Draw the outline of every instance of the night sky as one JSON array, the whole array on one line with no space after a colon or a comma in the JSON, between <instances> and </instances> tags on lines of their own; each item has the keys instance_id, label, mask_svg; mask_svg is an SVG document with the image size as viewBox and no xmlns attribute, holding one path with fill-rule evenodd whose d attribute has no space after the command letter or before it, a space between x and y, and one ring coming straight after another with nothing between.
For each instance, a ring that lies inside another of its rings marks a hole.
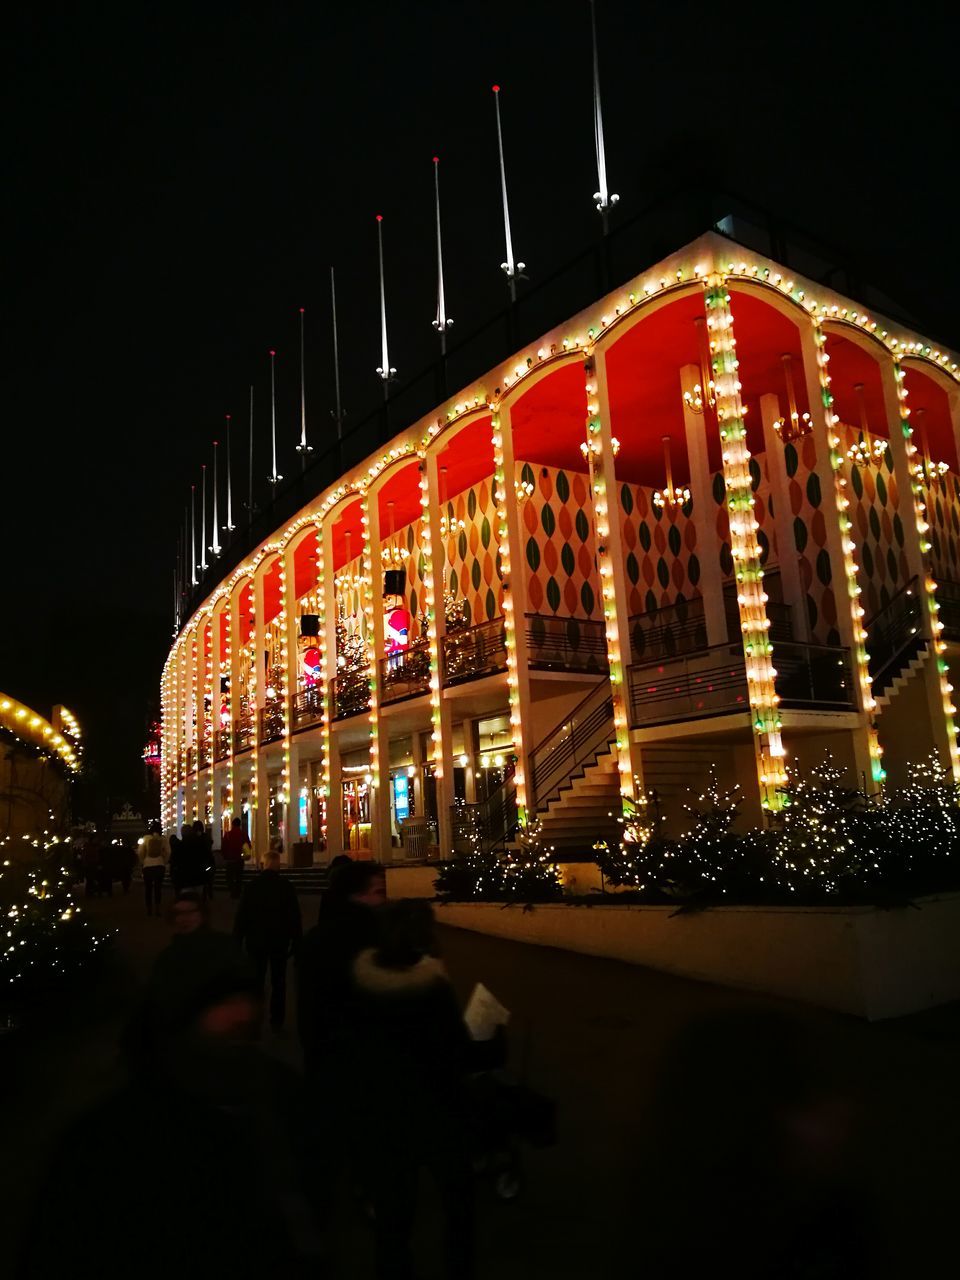
<instances>
[{"instance_id":1,"label":"night sky","mask_svg":"<svg viewBox=\"0 0 960 1280\"><path fill-rule=\"evenodd\" d=\"M375 213L384 214L392 362L404 381L435 356L432 155L442 158L447 305L460 333L474 328L504 304L492 83L500 84L515 246L534 284L596 238L587 0L439 4L20 6L5 21L4 97L7 233L2 519L5 584L0 646L0 688L43 710L63 700L88 728L90 769L85 806L140 802L142 737L171 633L174 555L184 504L228 412L244 423L249 382L266 410L269 347L278 348L280 471L292 473L299 430L298 308L307 308L308 431L320 447L333 401L327 289L329 265L337 267L345 406L357 421L379 398ZM857 253L887 292L920 317L928 335L960 347L951 155L956 130L954 44L921 7L804 5L727 21L734 7L597 1L609 178L624 217L678 184L722 185ZM269 422L261 411L257 474L265 490Z\"/></svg>"}]
</instances>

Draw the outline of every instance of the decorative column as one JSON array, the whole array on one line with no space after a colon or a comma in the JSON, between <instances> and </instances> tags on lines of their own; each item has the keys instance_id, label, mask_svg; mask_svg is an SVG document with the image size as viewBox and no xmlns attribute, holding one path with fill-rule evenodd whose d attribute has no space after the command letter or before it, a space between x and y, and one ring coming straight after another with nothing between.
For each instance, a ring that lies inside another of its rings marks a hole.
<instances>
[{"instance_id":1,"label":"decorative column","mask_svg":"<svg viewBox=\"0 0 960 1280\"><path fill-rule=\"evenodd\" d=\"M292 541L281 551L279 563L280 589L281 664L283 685L281 691L283 722L281 789L280 801L283 807L283 842L285 858L289 864L299 798L299 754L292 740L292 700L297 688L298 630L298 616L296 602L294 550Z\"/></svg>"},{"instance_id":2,"label":"decorative column","mask_svg":"<svg viewBox=\"0 0 960 1280\"><path fill-rule=\"evenodd\" d=\"M160 773L161 783L160 816L162 830L166 831L169 826L169 810L170 780L169 771L171 756L169 739L170 735L170 708L169 704L170 682L170 658L163 668L161 680L161 753Z\"/></svg>"},{"instance_id":3,"label":"decorative column","mask_svg":"<svg viewBox=\"0 0 960 1280\"><path fill-rule=\"evenodd\" d=\"M700 584L708 646L721 645L728 640L725 614L722 578L720 572L720 541L710 499L712 480L707 447L707 411L708 389L700 386L703 375L696 365L687 365L680 369L680 387L692 496L691 518L694 525L701 564L713 565L714 571L701 574ZM698 399L696 387L700 387L701 412L695 411L690 402ZM629 629L622 634L629 636Z\"/></svg>"},{"instance_id":4,"label":"decorative column","mask_svg":"<svg viewBox=\"0 0 960 1280\"><path fill-rule=\"evenodd\" d=\"M420 484L422 516L421 537L424 560L424 579L427 598L431 720L431 758L436 782L438 837L441 858L453 855L451 811L454 803L453 780L452 713L450 700L442 698L442 654L446 631L446 613L443 602L444 592L442 553L440 476L437 450L421 451ZM441 565L438 584L433 551L434 545L440 548ZM422 771L418 767L415 787L422 791ZM413 735L417 750L418 735ZM422 796L418 812L422 812Z\"/></svg>"},{"instance_id":5,"label":"decorative column","mask_svg":"<svg viewBox=\"0 0 960 1280\"><path fill-rule=\"evenodd\" d=\"M838 609L838 627L842 643L850 649L858 708L864 714L864 731L854 735L854 748L859 768L879 790L885 776L875 722L877 704L873 695L860 586L854 554L855 550L840 451L841 441L835 430L840 421L834 410L828 367L829 357L825 349L826 337L818 318L812 315L810 325L800 325L801 350L816 456L829 459L833 485L822 494L825 505L827 549L833 564L842 566L847 589L848 609Z\"/></svg>"},{"instance_id":6,"label":"decorative column","mask_svg":"<svg viewBox=\"0 0 960 1280\"><path fill-rule=\"evenodd\" d=\"M325 822L323 829L328 861L331 855L342 852L344 844L341 760L339 748L333 752L330 719L330 683L337 671L336 627L337 611L333 547L334 517L329 517L322 523L319 543L319 595L322 602L321 633L323 640L321 651L322 718L321 729L323 760L323 791Z\"/></svg>"},{"instance_id":7,"label":"decorative column","mask_svg":"<svg viewBox=\"0 0 960 1280\"><path fill-rule=\"evenodd\" d=\"M587 405L586 439L581 448L588 462L595 522L597 557L602 595L620 791L625 818L634 807L642 807L646 802L640 745L632 740L629 719L629 691L627 679L630 641L629 612L621 514L615 469L615 457L619 445L612 433L608 381L604 350L595 349L585 362ZM627 661L624 660L624 644L627 648Z\"/></svg>"},{"instance_id":8,"label":"decorative column","mask_svg":"<svg viewBox=\"0 0 960 1280\"><path fill-rule=\"evenodd\" d=\"M189 635L187 661L187 739L192 765L187 781L187 797L185 821L192 824L198 817L199 776L198 772L199 758L197 736L200 715L198 707L198 690L199 682L197 644L199 627L195 624Z\"/></svg>"},{"instance_id":9,"label":"decorative column","mask_svg":"<svg viewBox=\"0 0 960 1280\"><path fill-rule=\"evenodd\" d=\"M535 813L535 800L530 765L530 753L533 746L524 714L531 706L526 633L524 576L522 570L522 539L519 504L516 499L516 472L510 407L495 401L491 405L499 547L501 560L505 641L506 645L509 709L514 751L518 761L514 777L518 818L521 825L529 825ZM519 567L515 578L512 572L514 563Z\"/></svg>"},{"instance_id":10,"label":"decorative column","mask_svg":"<svg viewBox=\"0 0 960 1280\"><path fill-rule=\"evenodd\" d=\"M208 615L203 632L204 690L201 705L203 724L201 732L201 740L207 742L207 770L204 791L204 799L202 817L205 826L212 825L215 790L215 747L213 713L213 664L214 646L217 633L216 620L212 610Z\"/></svg>"},{"instance_id":11,"label":"decorative column","mask_svg":"<svg viewBox=\"0 0 960 1280\"><path fill-rule=\"evenodd\" d=\"M900 491L905 492L908 483L913 497L917 541L909 535L904 539L908 562L922 584L924 636L933 647L935 662L935 684L928 687L932 722L939 749L947 756L954 781L960 784L960 759L955 718L957 710L953 700L937 599L937 585L931 570L929 532L923 489L917 470L918 449L912 438L904 370L898 358L880 363L885 405L890 426L890 446ZM910 556L914 546L916 559Z\"/></svg>"},{"instance_id":12,"label":"decorative column","mask_svg":"<svg viewBox=\"0 0 960 1280\"><path fill-rule=\"evenodd\" d=\"M382 570L379 495L367 488L363 492L363 556L365 583L366 630L370 671L371 774L373 778L371 804L372 837L371 852L376 860L383 863L391 859L389 773L389 735L387 723L380 714L381 672L380 656L385 653L384 618L382 603Z\"/></svg>"},{"instance_id":13,"label":"decorative column","mask_svg":"<svg viewBox=\"0 0 960 1280\"><path fill-rule=\"evenodd\" d=\"M242 814L237 774L236 753L236 724L240 702L240 602L243 585L242 578L232 592L229 600L227 617L228 625L228 671L229 677L228 704L228 795L227 800L230 821Z\"/></svg>"},{"instance_id":14,"label":"decorative column","mask_svg":"<svg viewBox=\"0 0 960 1280\"><path fill-rule=\"evenodd\" d=\"M224 605L220 601L212 613L210 664L211 668L210 691L210 773L211 825L214 849L219 849L222 832L222 789L218 775L218 737L220 729L219 710L220 684L220 655L222 647L222 630L224 626Z\"/></svg>"},{"instance_id":15,"label":"decorative column","mask_svg":"<svg viewBox=\"0 0 960 1280\"><path fill-rule=\"evenodd\" d=\"M265 608L264 581L268 557L254 571L252 596L254 617L253 637L254 709L253 715L251 761L251 839L256 857L262 858L269 849L269 787L266 764L266 751L260 750L260 735L261 713L266 700L265 641Z\"/></svg>"},{"instance_id":16,"label":"decorative column","mask_svg":"<svg viewBox=\"0 0 960 1280\"><path fill-rule=\"evenodd\" d=\"M783 807L786 778L774 668L771 661L772 647L769 640L757 522L754 515L754 502L738 373L738 363L729 294L722 276L715 272L707 283L705 300L730 531L753 734L761 808L770 813Z\"/></svg>"}]
</instances>

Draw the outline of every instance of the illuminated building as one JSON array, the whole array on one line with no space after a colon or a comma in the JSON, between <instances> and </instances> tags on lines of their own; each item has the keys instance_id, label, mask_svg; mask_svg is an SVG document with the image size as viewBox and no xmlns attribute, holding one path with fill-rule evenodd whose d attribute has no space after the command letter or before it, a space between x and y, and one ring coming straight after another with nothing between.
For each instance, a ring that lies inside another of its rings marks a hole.
<instances>
[{"instance_id":1,"label":"illuminated building","mask_svg":"<svg viewBox=\"0 0 960 1280\"><path fill-rule=\"evenodd\" d=\"M609 815L654 799L669 824L680 824L687 794L714 764L721 784L740 783L745 821L759 823L783 804L787 771L813 767L829 752L854 786L872 794L934 751L960 781L950 670L960 633L960 373L954 354L712 232L602 298L395 435L386 447L341 475L224 577L181 628L163 673L162 796L167 829L199 816L219 827L233 812L251 812L258 847L277 836L392 858L404 830L412 853L424 849L417 818L433 822L427 841L445 855L472 838L493 843L536 813L557 849L583 852L616 825Z\"/></svg>"},{"instance_id":2,"label":"illuminated building","mask_svg":"<svg viewBox=\"0 0 960 1280\"><path fill-rule=\"evenodd\" d=\"M65 834L70 824L70 783L80 768L82 756L80 727L74 715L64 706L55 706L50 721L12 696L0 693L0 844L16 853L32 841Z\"/></svg>"}]
</instances>

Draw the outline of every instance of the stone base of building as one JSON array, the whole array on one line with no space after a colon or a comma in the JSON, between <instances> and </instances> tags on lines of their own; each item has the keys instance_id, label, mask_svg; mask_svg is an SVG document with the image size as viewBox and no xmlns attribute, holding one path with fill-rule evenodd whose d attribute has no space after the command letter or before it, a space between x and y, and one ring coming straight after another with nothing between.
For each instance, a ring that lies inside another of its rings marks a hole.
<instances>
[{"instance_id":1,"label":"stone base of building","mask_svg":"<svg viewBox=\"0 0 960 1280\"><path fill-rule=\"evenodd\" d=\"M872 1020L902 1016L960 998L960 893L919 899L908 909L732 907L679 915L669 906L545 904L526 911L521 905L490 903L443 904L437 906L438 923L531 944L561 948L646 966L688 978L789 998ZM391 896L401 896L402 881L394 876L389 883ZM416 869L434 875L433 867Z\"/></svg>"}]
</instances>

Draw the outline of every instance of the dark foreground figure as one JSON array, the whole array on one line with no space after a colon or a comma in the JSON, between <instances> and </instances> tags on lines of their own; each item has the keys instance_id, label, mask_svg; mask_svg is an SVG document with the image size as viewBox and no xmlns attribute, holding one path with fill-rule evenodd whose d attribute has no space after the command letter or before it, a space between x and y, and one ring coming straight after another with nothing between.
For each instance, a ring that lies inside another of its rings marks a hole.
<instances>
[{"instance_id":1,"label":"dark foreground figure","mask_svg":"<svg viewBox=\"0 0 960 1280\"><path fill-rule=\"evenodd\" d=\"M263 991L268 968L270 975L270 1024L275 1031L282 1028L285 1016L288 959L297 954L302 932L300 907L295 888L280 873L280 854L272 850L267 856L265 867L245 888L235 918L234 935L241 946L245 946Z\"/></svg>"},{"instance_id":2,"label":"dark foreground figure","mask_svg":"<svg viewBox=\"0 0 960 1280\"><path fill-rule=\"evenodd\" d=\"M25 1277L99 1276L104 1277L250 1277L318 1275L319 1250L311 1214L303 1197L298 1117L301 1100L297 1076L260 1053L255 1040L260 1014L256 977L229 937L206 929L199 902L188 897L174 905L176 936L158 961L142 1008L125 1041L129 1083L86 1115L65 1134L47 1172L15 1274Z\"/></svg>"}]
</instances>

